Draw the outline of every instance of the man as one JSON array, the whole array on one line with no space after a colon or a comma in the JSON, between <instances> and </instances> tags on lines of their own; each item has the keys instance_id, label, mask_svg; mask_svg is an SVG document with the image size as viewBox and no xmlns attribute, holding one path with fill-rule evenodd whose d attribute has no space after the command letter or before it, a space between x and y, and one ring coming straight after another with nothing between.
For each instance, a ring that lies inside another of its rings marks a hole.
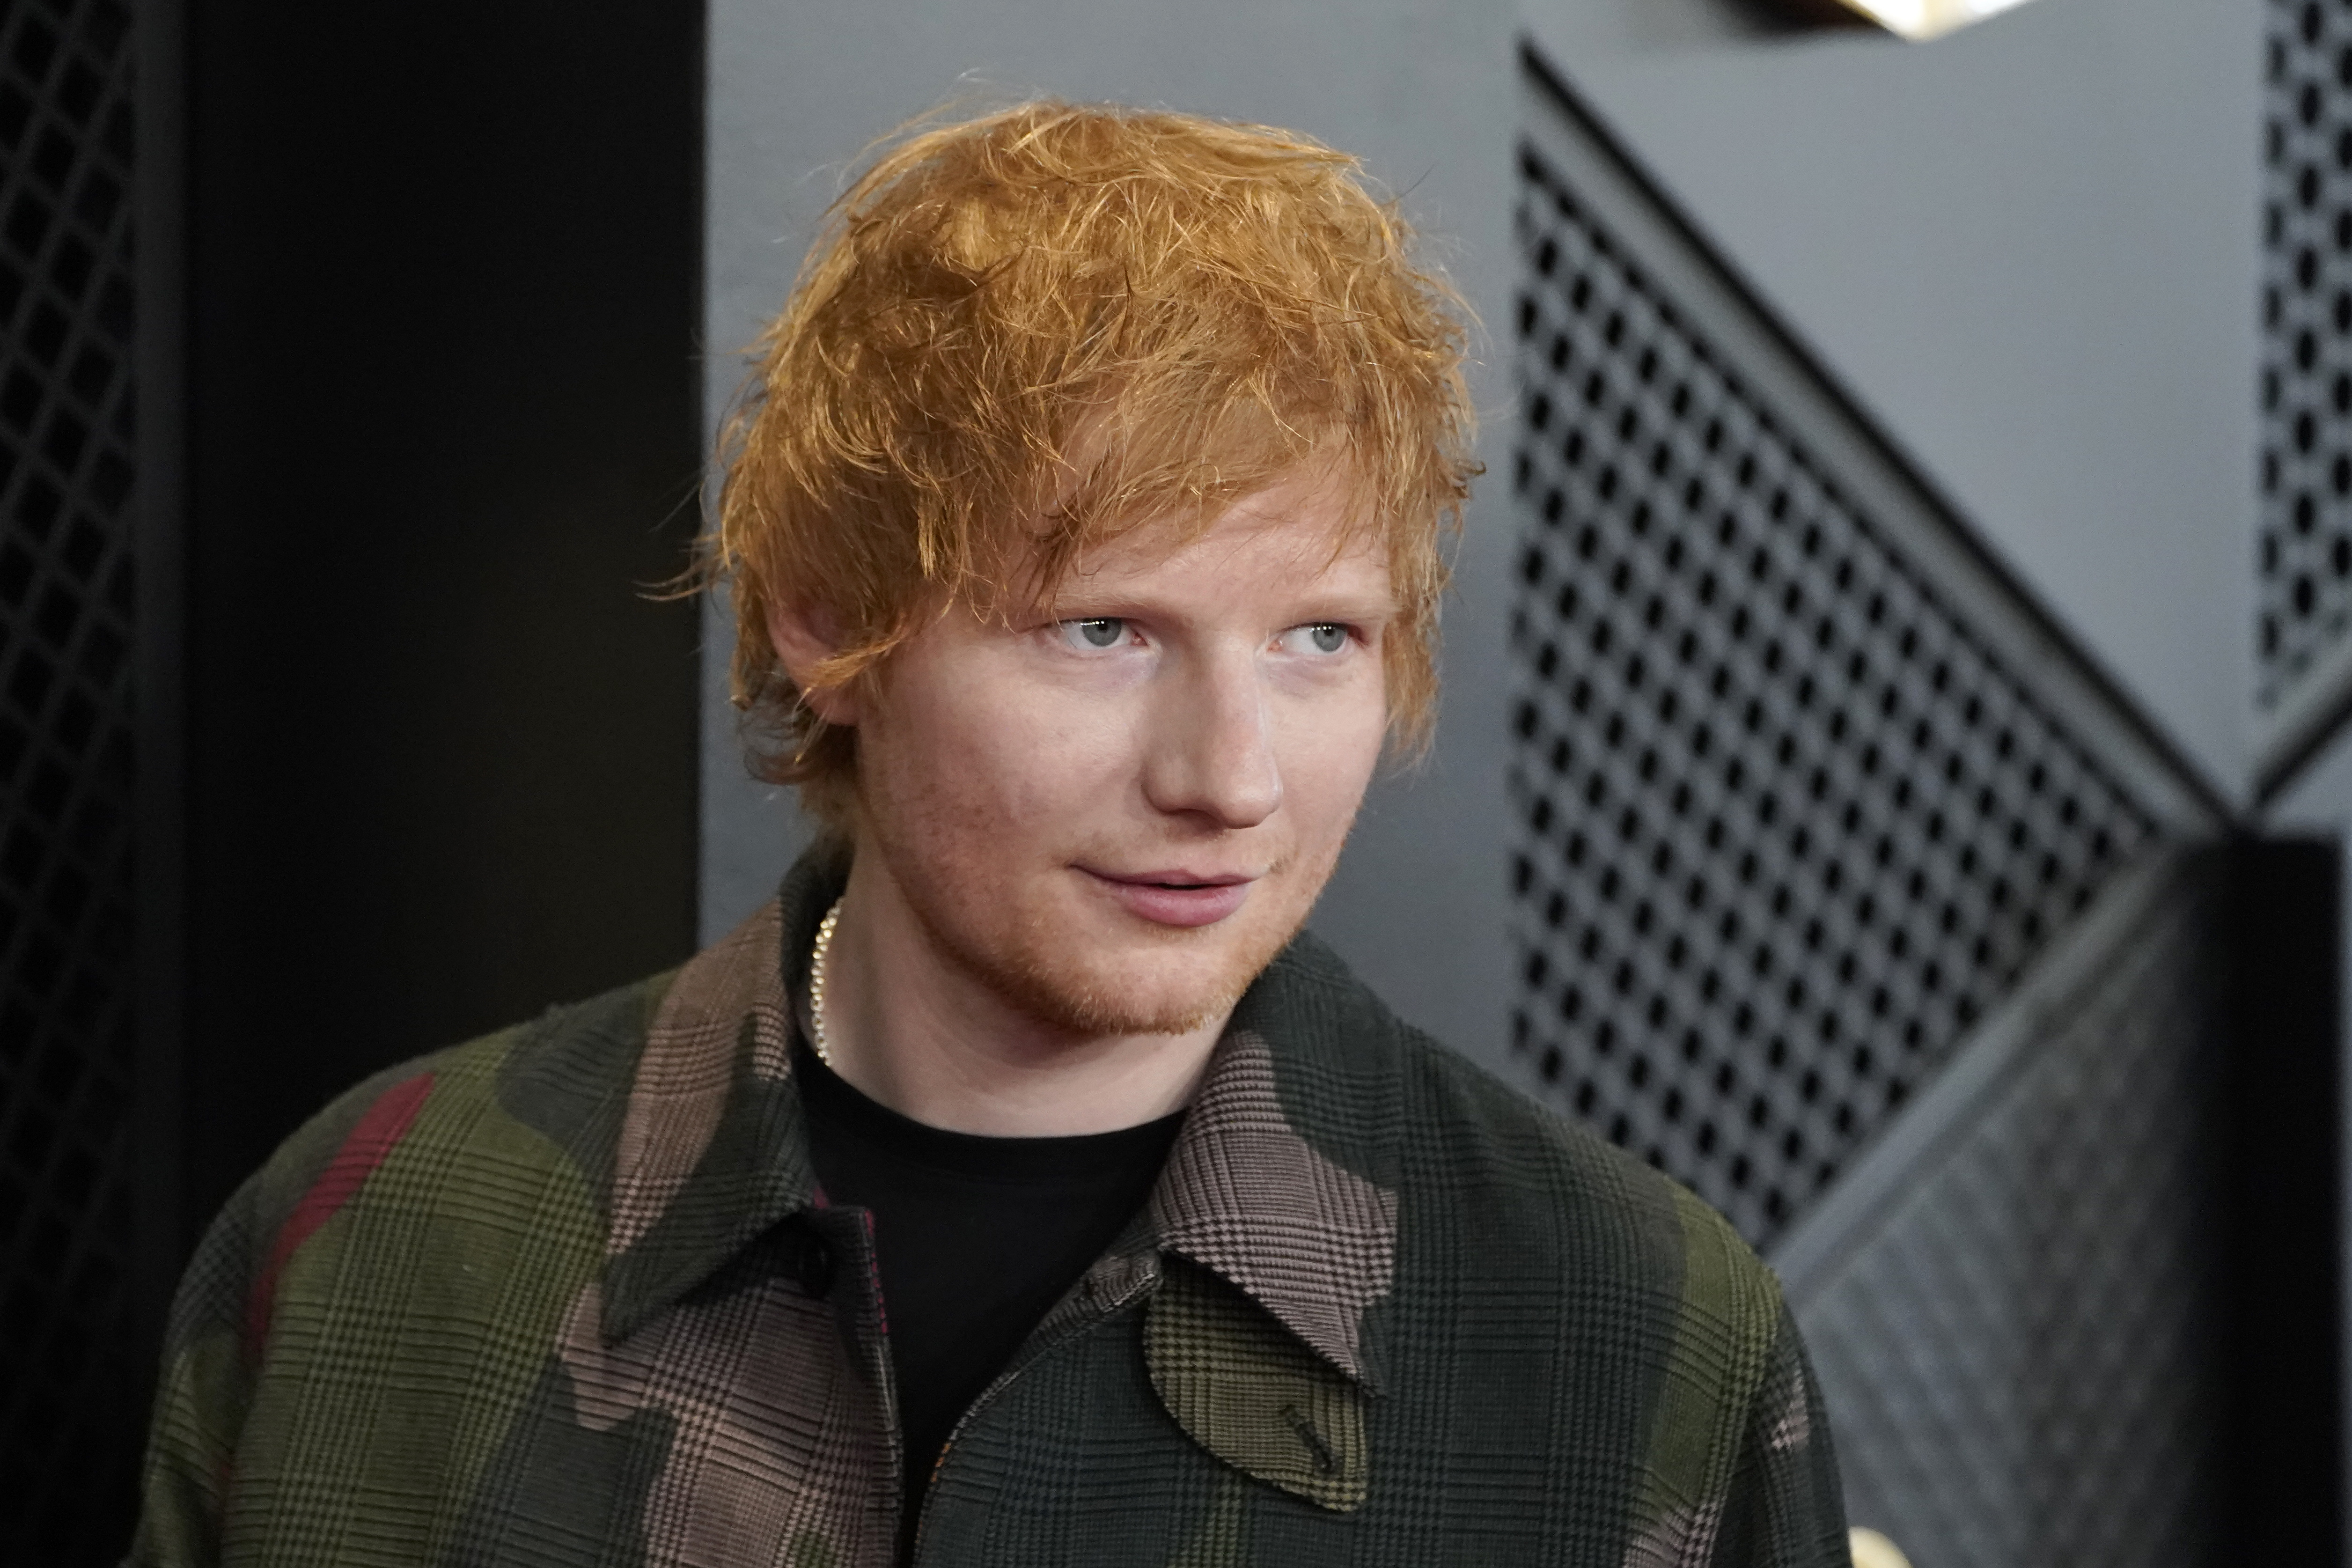
<instances>
[{"instance_id":1,"label":"man","mask_svg":"<svg viewBox=\"0 0 2352 1568\"><path fill-rule=\"evenodd\" d=\"M1385 745L1425 733L1432 698L1440 543L1474 470L1451 296L1409 263L1406 231L1336 153L1282 133L1167 115L1036 103L904 139L847 193L782 316L733 433L716 552L740 616L737 691L765 736L762 762L833 828L763 912L679 971L381 1075L322 1113L239 1193L201 1248L175 1310L134 1561L145 1563L1822 1563L1843 1558L1823 1415L1772 1278L1699 1202L1406 1028L1301 929Z\"/></svg>"}]
</instances>

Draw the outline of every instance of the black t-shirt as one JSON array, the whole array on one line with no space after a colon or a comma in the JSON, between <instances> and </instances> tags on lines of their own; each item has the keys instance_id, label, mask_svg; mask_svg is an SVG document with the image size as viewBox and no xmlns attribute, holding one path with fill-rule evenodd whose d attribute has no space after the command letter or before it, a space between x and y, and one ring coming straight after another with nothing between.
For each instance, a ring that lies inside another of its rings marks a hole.
<instances>
[{"instance_id":1,"label":"black t-shirt","mask_svg":"<svg viewBox=\"0 0 2352 1568\"><path fill-rule=\"evenodd\" d=\"M1183 1120L1181 1112L1140 1126L1094 1135L1035 1138L991 1137L943 1131L921 1124L870 1100L803 1049L795 1052L818 1181L829 1203L871 1211L906 1452L908 1511L911 1519L932 1466L961 1415L1003 1369L1042 1317L1099 1256L1142 1205Z\"/></svg>"}]
</instances>

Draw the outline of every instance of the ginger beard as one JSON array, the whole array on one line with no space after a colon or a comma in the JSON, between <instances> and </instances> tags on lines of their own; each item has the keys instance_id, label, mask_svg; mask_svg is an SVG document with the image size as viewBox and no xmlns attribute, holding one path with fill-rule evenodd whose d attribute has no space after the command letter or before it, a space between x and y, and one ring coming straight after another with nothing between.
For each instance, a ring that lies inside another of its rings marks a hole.
<instances>
[{"instance_id":1,"label":"ginger beard","mask_svg":"<svg viewBox=\"0 0 2352 1568\"><path fill-rule=\"evenodd\" d=\"M1300 927L1334 868L1385 739L1386 706L1381 638L1394 613L1385 561L1371 541L1338 549L1340 498L1328 486L1294 479L1237 504L1198 538L1179 545L1147 532L1091 555L1049 606L1003 623L953 606L895 651L858 701L858 879L909 914L933 956L1047 1029L1080 1037L1184 1033L1221 1017Z\"/></svg>"},{"instance_id":2,"label":"ginger beard","mask_svg":"<svg viewBox=\"0 0 2352 1568\"><path fill-rule=\"evenodd\" d=\"M1108 931L1116 917L1055 899L1048 889L992 900L969 896L988 882L979 868L946 868L919 847L930 836L919 830L905 835L878 830L870 840L935 952L1017 1011L1057 1032L1081 1037L1183 1033L1224 1015L1299 929L1335 866L1340 846L1336 842L1307 864L1294 858L1270 868L1244 910L1212 930ZM960 868L980 873L966 880Z\"/></svg>"}]
</instances>

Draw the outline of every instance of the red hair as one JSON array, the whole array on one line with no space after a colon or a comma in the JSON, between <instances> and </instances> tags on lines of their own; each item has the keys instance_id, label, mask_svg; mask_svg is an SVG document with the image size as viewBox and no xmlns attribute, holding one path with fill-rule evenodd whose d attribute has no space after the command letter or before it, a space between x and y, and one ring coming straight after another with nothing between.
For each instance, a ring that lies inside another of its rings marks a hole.
<instances>
[{"instance_id":1,"label":"red hair","mask_svg":"<svg viewBox=\"0 0 2352 1568\"><path fill-rule=\"evenodd\" d=\"M732 684L762 777L799 784L811 809L841 826L854 795L855 734L818 721L769 639L772 606L822 606L842 639L814 684L856 681L946 602L993 613L1051 595L1086 550L1139 524L1171 524L1180 542L1240 499L1310 463L1344 476L1354 501L1350 527L1382 538L1402 615L1386 644L1391 731L1410 746L1424 742L1433 716L1438 601L1447 577L1439 536L1458 522L1475 464L1459 295L1411 261L1409 227L1363 187L1356 161L1292 132L1164 112L1034 101L969 121L903 133L838 200L784 310L759 340L757 366L729 424L710 573L731 580L738 632Z\"/></svg>"}]
</instances>

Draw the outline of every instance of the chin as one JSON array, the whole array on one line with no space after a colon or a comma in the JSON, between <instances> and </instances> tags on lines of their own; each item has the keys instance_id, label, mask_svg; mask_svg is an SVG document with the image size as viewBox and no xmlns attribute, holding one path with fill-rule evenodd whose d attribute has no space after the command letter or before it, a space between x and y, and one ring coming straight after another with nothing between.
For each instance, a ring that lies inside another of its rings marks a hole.
<instances>
[{"instance_id":1,"label":"chin","mask_svg":"<svg viewBox=\"0 0 2352 1568\"><path fill-rule=\"evenodd\" d=\"M1023 1011L1055 1027L1088 1037L1177 1034L1194 1029L1228 1011L1270 956L1162 951L1090 963L1058 963L1024 954L990 978L994 987Z\"/></svg>"},{"instance_id":2,"label":"chin","mask_svg":"<svg viewBox=\"0 0 2352 1568\"><path fill-rule=\"evenodd\" d=\"M1256 921L1229 931L1221 925L1186 930L1155 927L1131 932L1128 940L1105 942L1099 927L1045 943L1024 942L982 977L1007 1000L1040 1021L1076 1034L1098 1037L1186 1033L1223 1016L1296 931L1300 920ZM1089 941L1096 946L1088 958L1073 958Z\"/></svg>"}]
</instances>

